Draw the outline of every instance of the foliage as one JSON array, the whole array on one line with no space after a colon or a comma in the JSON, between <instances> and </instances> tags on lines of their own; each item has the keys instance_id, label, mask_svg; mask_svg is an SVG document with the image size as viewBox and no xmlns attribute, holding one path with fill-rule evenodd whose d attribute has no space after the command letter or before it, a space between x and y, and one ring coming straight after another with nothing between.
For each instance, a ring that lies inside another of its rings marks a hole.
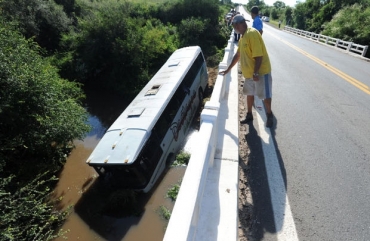
<instances>
[{"instance_id":1,"label":"foliage","mask_svg":"<svg viewBox=\"0 0 370 241\"><path fill-rule=\"evenodd\" d=\"M287 7L286 6L284 2L280 1L277 1L273 3L273 6L278 9L283 8Z\"/></svg>"},{"instance_id":2,"label":"foliage","mask_svg":"<svg viewBox=\"0 0 370 241\"><path fill-rule=\"evenodd\" d=\"M49 173L44 173L39 175L32 181L26 185L15 188L14 179L13 181L14 176L0 178L0 240L52 240L63 233L54 234L55 230L60 227L69 211L57 211L52 207L56 204L48 199L48 193L50 193L50 187L54 185L57 179L54 177L48 177Z\"/></svg>"},{"instance_id":3,"label":"foliage","mask_svg":"<svg viewBox=\"0 0 370 241\"><path fill-rule=\"evenodd\" d=\"M223 48L230 34L229 30L225 35L223 20L223 16L222 12L234 7L233 5L229 5L220 7L217 0L205 0L201 1L189 0L168 2L158 7L157 11L153 16L165 23L170 23L177 27L181 42L180 47L197 44L201 47L206 57L214 55L217 51L212 47Z\"/></svg>"},{"instance_id":4,"label":"foliage","mask_svg":"<svg viewBox=\"0 0 370 241\"><path fill-rule=\"evenodd\" d=\"M179 184L175 184L172 188L169 189L167 193L167 197L169 197L172 201L176 201L180 188L180 185Z\"/></svg>"},{"instance_id":5,"label":"foliage","mask_svg":"<svg viewBox=\"0 0 370 241\"><path fill-rule=\"evenodd\" d=\"M180 47L192 45L200 45L206 57L216 54L218 49L224 47L228 36L222 30L222 26L218 22L220 11L217 1L213 0L195 1L190 0L169 2L155 5L151 4L115 1L110 0L104 1L94 1L80 0L81 12L79 20L78 32L68 34L63 37L62 47L71 51L58 54L58 60L53 61L62 69L62 75L66 77L79 80L88 85L100 86L100 88L113 90L129 98L136 95L175 50Z\"/></svg>"},{"instance_id":6,"label":"foliage","mask_svg":"<svg viewBox=\"0 0 370 241\"><path fill-rule=\"evenodd\" d=\"M263 0L248 0L248 3L246 5L248 11L250 11L253 6L258 6L259 8L259 12L264 15L268 16L270 15L265 13L265 9L267 9L267 6Z\"/></svg>"},{"instance_id":7,"label":"foliage","mask_svg":"<svg viewBox=\"0 0 370 241\"><path fill-rule=\"evenodd\" d=\"M204 36L204 32L206 28L206 25L209 24L209 20L204 21L204 19L191 17L191 18L186 19L182 20L179 26L179 37L181 40L181 45L184 46L190 46L195 45L200 41L205 41Z\"/></svg>"},{"instance_id":8,"label":"foliage","mask_svg":"<svg viewBox=\"0 0 370 241\"><path fill-rule=\"evenodd\" d=\"M293 11L293 9L292 8L288 6L287 8L286 6L285 13L285 23L288 25L292 24L290 23L292 19Z\"/></svg>"},{"instance_id":9,"label":"foliage","mask_svg":"<svg viewBox=\"0 0 370 241\"><path fill-rule=\"evenodd\" d=\"M37 53L37 46L30 41L26 40L15 32L4 27L0 26L0 109L0 159L4 160L18 173L24 171L24 175L31 172L28 168L39 168L46 163L53 165L55 155L59 153L58 158L62 155L65 147L69 146L72 141L77 138L82 138L89 129L85 123L87 119L86 111L79 105L79 101L83 96L81 91L77 84L60 79L55 68L45 59L41 58Z\"/></svg>"},{"instance_id":10,"label":"foliage","mask_svg":"<svg viewBox=\"0 0 370 241\"><path fill-rule=\"evenodd\" d=\"M293 22L297 28L318 33L322 31L326 24L331 21L333 17L339 10L357 3L364 8L370 5L370 0L337 0L331 1L309 0L304 1L297 4L293 14L294 16Z\"/></svg>"},{"instance_id":11,"label":"foliage","mask_svg":"<svg viewBox=\"0 0 370 241\"><path fill-rule=\"evenodd\" d=\"M272 19L278 19L279 17L279 13L277 8L272 8L270 15Z\"/></svg>"},{"instance_id":12,"label":"foliage","mask_svg":"<svg viewBox=\"0 0 370 241\"><path fill-rule=\"evenodd\" d=\"M167 221L170 219L171 215L171 213L169 209L162 205L161 204L159 211L160 215Z\"/></svg>"},{"instance_id":13,"label":"foliage","mask_svg":"<svg viewBox=\"0 0 370 241\"><path fill-rule=\"evenodd\" d=\"M0 240L51 240L54 236L53 230L57 230L68 213L56 211L52 208L55 202L49 200L49 195L57 179L53 176L62 166L74 140L82 138L89 128L86 124L87 114L80 104L83 94L79 85L75 81L100 87L109 88L130 96L136 94L166 60L171 53L178 48L188 45L200 45L209 63L216 62L226 43L230 33L222 21L221 8L217 0L184 0L164 2L160 0L155 4L141 1L136 2L108 0L0 0L0 179L0 207L2 216L0 220ZM129 193L118 192L109 197L109 204L104 211L109 213L121 208L123 204L135 202L135 197ZM163 216L169 220L170 212L163 207ZM40 53L49 55L48 59L40 57ZM189 161L190 156L181 160L184 164ZM70 80L61 79L60 74ZM197 35L196 39L188 37Z\"/></svg>"},{"instance_id":14,"label":"foliage","mask_svg":"<svg viewBox=\"0 0 370 241\"><path fill-rule=\"evenodd\" d=\"M333 20L325 25L325 28L322 34L334 37L335 38L339 38L346 41L350 41L356 43L364 45L370 45L370 7L364 8L358 4L354 4L354 5L346 7L339 11L333 18Z\"/></svg>"},{"instance_id":15,"label":"foliage","mask_svg":"<svg viewBox=\"0 0 370 241\"><path fill-rule=\"evenodd\" d=\"M127 2L123 4L116 2L116 5L103 5L95 11L90 13L89 17L79 20L80 26L82 31L71 39L65 39L73 44L72 48L76 49L70 62L64 66L71 69L71 66L75 66L74 71L76 78L83 80L88 84L92 83L106 89L115 89L116 91L126 95L133 96L145 85L150 78L150 75L162 65L168 57L178 46L178 42L175 29L170 25L165 26L158 20L142 16L148 9L143 5L138 6ZM130 15L136 15L135 18Z\"/></svg>"},{"instance_id":16,"label":"foliage","mask_svg":"<svg viewBox=\"0 0 370 241\"><path fill-rule=\"evenodd\" d=\"M47 1L43 0L4 0L0 2L1 13L7 21L14 21L18 23L19 29L24 35L27 38L34 38L37 43L42 47L53 51L59 48L59 42L62 34L70 31L73 22L65 13L62 6L57 4L51 0Z\"/></svg>"},{"instance_id":17,"label":"foliage","mask_svg":"<svg viewBox=\"0 0 370 241\"><path fill-rule=\"evenodd\" d=\"M191 155L191 154L185 151L180 151L180 153L176 156L176 160L174 161L173 166L176 166L187 165L190 159Z\"/></svg>"}]
</instances>

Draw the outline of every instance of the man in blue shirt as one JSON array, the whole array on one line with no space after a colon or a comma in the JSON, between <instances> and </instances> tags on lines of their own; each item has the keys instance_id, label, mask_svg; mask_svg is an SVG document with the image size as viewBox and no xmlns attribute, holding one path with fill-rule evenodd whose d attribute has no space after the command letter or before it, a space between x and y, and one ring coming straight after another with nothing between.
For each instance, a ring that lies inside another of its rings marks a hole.
<instances>
[{"instance_id":1,"label":"man in blue shirt","mask_svg":"<svg viewBox=\"0 0 370 241\"><path fill-rule=\"evenodd\" d=\"M259 16L259 8L257 6L253 6L251 9L251 14L253 21L252 27L258 30L262 36L263 30L263 25L262 21Z\"/></svg>"}]
</instances>

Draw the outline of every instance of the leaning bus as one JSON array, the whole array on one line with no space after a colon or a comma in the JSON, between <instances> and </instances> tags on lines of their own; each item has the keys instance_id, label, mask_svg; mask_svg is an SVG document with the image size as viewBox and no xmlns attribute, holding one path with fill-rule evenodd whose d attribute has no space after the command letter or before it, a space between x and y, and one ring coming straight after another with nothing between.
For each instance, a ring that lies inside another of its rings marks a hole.
<instances>
[{"instance_id":1,"label":"leaning bus","mask_svg":"<svg viewBox=\"0 0 370 241\"><path fill-rule=\"evenodd\" d=\"M195 115L202 101L204 92L208 82L208 74L204 57L199 46L183 47L175 51L166 62L145 86L116 120L108 129L86 162L96 170L101 177L108 177L111 184L130 189L140 190L144 192L149 192L169 163L174 159L182 145Z\"/></svg>"}]
</instances>

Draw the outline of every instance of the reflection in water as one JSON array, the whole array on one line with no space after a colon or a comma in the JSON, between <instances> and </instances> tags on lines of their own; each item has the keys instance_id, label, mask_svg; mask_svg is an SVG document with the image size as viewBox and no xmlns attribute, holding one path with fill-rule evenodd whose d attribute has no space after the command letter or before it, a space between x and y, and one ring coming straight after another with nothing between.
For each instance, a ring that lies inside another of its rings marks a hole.
<instances>
[{"instance_id":1,"label":"reflection in water","mask_svg":"<svg viewBox=\"0 0 370 241\"><path fill-rule=\"evenodd\" d=\"M65 208L69 205L74 205L72 212L62 229L69 231L65 236L70 240L111 240L123 241L138 240L163 240L166 223L160 216L158 211L161 205L163 205L172 211L174 203L170 199L166 197L167 190L179 181L183 176L185 171L184 167L171 168L152 192L145 194L141 194L137 196L137 205L138 215L115 217L106 215L107 204L111 196L118 190L110 190L96 178L97 176L93 168L89 167L85 162L96 144L98 143L98 139L89 137L83 142L76 143L76 148L68 159L60 178L58 185L55 191L56 196L64 196L61 205ZM55 241L61 241L66 239L59 238Z\"/></svg>"},{"instance_id":2,"label":"reflection in water","mask_svg":"<svg viewBox=\"0 0 370 241\"><path fill-rule=\"evenodd\" d=\"M65 209L69 206L73 206L71 214L61 229L68 231L65 235L69 240L82 240L86 241L95 240L100 241L107 240L112 241L116 240L118 241L149 240L154 241L163 239L165 230L166 222L161 217L158 211L162 205L172 211L174 204L166 195L168 189L180 181L183 176L185 171L185 167L178 167L169 169L163 176L157 185L150 193L137 195L135 209L137 215L126 216L124 212L117 212L114 216L111 212L107 212L114 196L120 190L114 190L108 189L106 185L100 181L97 174L94 169L85 163L87 159L107 129L126 107L127 103L123 105L121 100L115 100L111 96L106 98L100 94L99 98L93 98L90 93L90 99L94 100L98 105L89 102L88 109L91 115L88 122L93 126L92 130L83 141L75 141L75 148L70 155L59 177L60 179L54 193L54 197L62 197L60 204L60 209ZM105 100L110 100L106 103L121 103L114 112L96 99ZM67 239L61 238L54 239L56 241L63 241Z\"/></svg>"},{"instance_id":3,"label":"reflection in water","mask_svg":"<svg viewBox=\"0 0 370 241\"><path fill-rule=\"evenodd\" d=\"M87 137L95 136L96 138L101 139L105 133L108 128L103 126L100 121L98 117L97 116L93 116L89 115L88 120L89 124L94 127L93 128L87 135Z\"/></svg>"}]
</instances>

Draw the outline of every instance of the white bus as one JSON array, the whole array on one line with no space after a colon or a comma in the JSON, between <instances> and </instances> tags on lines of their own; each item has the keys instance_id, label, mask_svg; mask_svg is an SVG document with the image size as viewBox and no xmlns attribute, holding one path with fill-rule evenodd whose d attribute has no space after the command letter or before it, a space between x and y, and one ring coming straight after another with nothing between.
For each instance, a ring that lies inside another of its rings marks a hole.
<instances>
[{"instance_id":1,"label":"white bus","mask_svg":"<svg viewBox=\"0 0 370 241\"><path fill-rule=\"evenodd\" d=\"M108 176L111 184L130 189L140 190L144 192L149 192L169 163L174 159L182 145L189 129L192 121L198 110L203 98L203 94L208 82L208 75L205 60L200 47L194 46L179 49L174 52L167 61L146 85L117 119L110 127L100 141L86 162L96 170L100 176Z\"/></svg>"}]
</instances>

